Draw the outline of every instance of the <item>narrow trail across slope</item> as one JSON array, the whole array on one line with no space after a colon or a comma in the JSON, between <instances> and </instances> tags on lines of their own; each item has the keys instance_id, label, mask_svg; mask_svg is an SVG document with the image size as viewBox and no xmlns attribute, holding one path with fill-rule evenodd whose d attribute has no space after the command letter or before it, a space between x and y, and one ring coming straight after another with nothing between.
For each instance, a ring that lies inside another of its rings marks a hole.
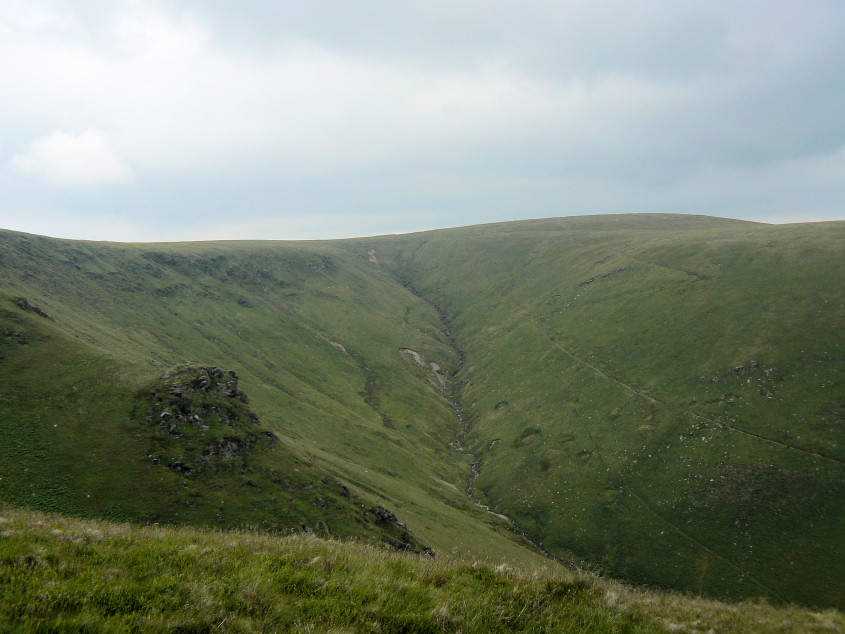
<instances>
[{"instance_id":1,"label":"narrow trail across slope","mask_svg":"<svg viewBox=\"0 0 845 634\"><path fill-rule=\"evenodd\" d=\"M761 589L786 602L788 601L780 594L753 576L732 560L716 550L706 545L679 527L655 509L641 492L629 484L627 490L645 509L673 531L705 552L722 561L755 584ZM588 434L596 456L609 473L611 470L604 458L597 442L593 439L592 435Z\"/></svg>"},{"instance_id":2,"label":"narrow trail across slope","mask_svg":"<svg viewBox=\"0 0 845 634\"><path fill-rule=\"evenodd\" d=\"M841 464L845 464L845 462L837 458L778 441L759 434L743 430L726 423L704 416L686 408L647 394L609 375L599 368L584 360L574 353L559 344L553 337L549 335L548 331L537 323L533 316L528 320L536 330L556 348L578 363L591 369L603 378L615 383L631 393L652 403L656 403L678 412L683 413L721 428L779 446L824 460Z\"/></svg>"}]
</instances>

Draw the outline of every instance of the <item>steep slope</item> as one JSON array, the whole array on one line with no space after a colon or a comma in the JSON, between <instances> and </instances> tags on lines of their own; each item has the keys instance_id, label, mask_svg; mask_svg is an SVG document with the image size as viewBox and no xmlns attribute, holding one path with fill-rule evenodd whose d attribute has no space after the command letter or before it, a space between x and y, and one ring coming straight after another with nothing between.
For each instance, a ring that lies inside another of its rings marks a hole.
<instances>
[{"instance_id":1,"label":"steep slope","mask_svg":"<svg viewBox=\"0 0 845 634\"><path fill-rule=\"evenodd\" d=\"M509 517L552 554L573 550L606 572L640 582L734 598L758 595L816 605L839 605L845 593L845 400L845 223L798 226L770 226L700 217L622 216L520 222L359 241L352 248L362 255L370 251L421 296L446 314L467 361L461 371L463 408L469 428L465 446L480 459L475 494Z\"/></svg>"},{"instance_id":2,"label":"steep slope","mask_svg":"<svg viewBox=\"0 0 845 634\"><path fill-rule=\"evenodd\" d=\"M0 374L4 382L0 398L0 432L4 441L0 466L0 500L77 515L152 523L158 522L224 526L248 526L277 531L301 530L340 537L361 537L416 552L425 549L387 510L366 505L364 500L331 474L294 454L250 411L246 394L238 389L236 374L215 368L174 367L140 391L129 388L117 376L121 369L113 360L105 359L65 337L45 311L27 302L0 297Z\"/></svg>"},{"instance_id":3,"label":"steep slope","mask_svg":"<svg viewBox=\"0 0 845 634\"><path fill-rule=\"evenodd\" d=\"M121 245L56 240L0 231L0 286L8 319L27 321L30 342L50 337L43 345L13 346L10 340L0 395L3 422L20 437L21 452L0 455L0 468L16 477L5 481L6 499L50 509L122 519L139 518L231 525L249 523L294 528L327 524L333 535L384 532L372 516L354 522L336 481L350 488L353 507L386 508L411 530L416 539L439 552L467 552L528 561L538 558L501 521L471 506L460 488L470 473L467 463L449 447L460 427L431 362L448 374L458 363L436 312L373 264L332 244L256 243ZM235 371L262 428L280 438L278 446L250 453L249 460L260 464L221 474L196 468L198 457L213 439L189 439L198 429L183 423L169 448L151 436L149 392L168 368L178 364ZM11 302L14 297L50 316L42 317ZM78 483L72 490L63 485L70 469ZM157 480L159 472L170 485L166 496ZM311 482L285 488L305 473ZM203 505L190 496L210 490ZM248 468L267 472L261 481ZM184 473L167 467L185 464ZM408 350L424 361L421 367Z\"/></svg>"}]
</instances>

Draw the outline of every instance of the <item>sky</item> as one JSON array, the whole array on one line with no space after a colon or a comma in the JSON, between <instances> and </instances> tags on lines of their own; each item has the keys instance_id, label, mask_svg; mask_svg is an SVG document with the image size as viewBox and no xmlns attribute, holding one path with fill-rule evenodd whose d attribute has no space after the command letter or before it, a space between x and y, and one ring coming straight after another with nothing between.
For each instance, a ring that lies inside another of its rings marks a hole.
<instances>
[{"instance_id":1,"label":"sky","mask_svg":"<svg viewBox=\"0 0 845 634\"><path fill-rule=\"evenodd\" d=\"M775 223L845 220L845 3L840 0L761 1L478 0L409 2L240 0L0 0L0 228L65 238L125 241L236 239L322 239L404 232L509 220L607 213L691 213Z\"/></svg>"}]
</instances>

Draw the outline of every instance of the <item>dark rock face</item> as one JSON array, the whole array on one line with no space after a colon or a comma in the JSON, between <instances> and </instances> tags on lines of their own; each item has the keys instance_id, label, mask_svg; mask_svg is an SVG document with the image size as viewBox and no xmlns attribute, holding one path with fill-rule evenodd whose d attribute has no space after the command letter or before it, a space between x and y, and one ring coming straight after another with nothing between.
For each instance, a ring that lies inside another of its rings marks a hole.
<instances>
[{"instance_id":1,"label":"dark rock face","mask_svg":"<svg viewBox=\"0 0 845 634\"><path fill-rule=\"evenodd\" d=\"M192 472L191 466L181 461L177 460L172 462L168 465L171 469L175 471L183 474L188 475Z\"/></svg>"},{"instance_id":2,"label":"dark rock face","mask_svg":"<svg viewBox=\"0 0 845 634\"><path fill-rule=\"evenodd\" d=\"M249 452L254 443L255 438L248 436L244 438L230 437L224 438L216 443L209 444L203 455L207 458L218 457L221 461L226 462L241 458Z\"/></svg>"},{"instance_id":3,"label":"dark rock face","mask_svg":"<svg viewBox=\"0 0 845 634\"><path fill-rule=\"evenodd\" d=\"M601 275L592 277L584 281L579 283L579 286L584 286L592 283L598 279L606 278L624 271L627 269L623 267L624 268L619 268L611 272Z\"/></svg>"},{"instance_id":4,"label":"dark rock face","mask_svg":"<svg viewBox=\"0 0 845 634\"><path fill-rule=\"evenodd\" d=\"M24 297L18 297L13 300L16 306L22 310L33 313L41 317L54 321L54 318L46 313L38 307L32 304Z\"/></svg>"},{"instance_id":5,"label":"dark rock face","mask_svg":"<svg viewBox=\"0 0 845 634\"><path fill-rule=\"evenodd\" d=\"M435 556L434 550L420 543L409 531L405 523L399 521L394 513L382 505L374 509L372 508L367 509L368 513L372 514L375 518L377 525L385 529L388 533L393 536L389 539L385 540L385 544L393 548L418 553Z\"/></svg>"},{"instance_id":6,"label":"dark rock face","mask_svg":"<svg viewBox=\"0 0 845 634\"><path fill-rule=\"evenodd\" d=\"M248 402L246 394L238 389L238 377L236 373L230 370L225 372L218 367L204 367L198 369L195 377L190 384L191 388L207 393L216 390L226 396L237 399L244 403Z\"/></svg>"},{"instance_id":7,"label":"dark rock face","mask_svg":"<svg viewBox=\"0 0 845 634\"><path fill-rule=\"evenodd\" d=\"M2 328L0 331L0 343L10 342L14 342L20 345L24 346L28 345L29 341L25 332L11 330L7 328Z\"/></svg>"},{"instance_id":8,"label":"dark rock face","mask_svg":"<svg viewBox=\"0 0 845 634\"><path fill-rule=\"evenodd\" d=\"M238 375L232 371L225 372L217 367L199 368L171 368L163 374L162 381L168 381L165 385L157 385L153 392L155 406L148 412L148 422L154 422L153 412L158 410L158 422L161 429L171 435L180 436L185 425L204 431L210 430L209 421L215 421L230 426L239 413L235 404L227 401L232 398L242 404L249 403L246 394L238 389ZM261 424L258 418L253 412L244 411L245 418L253 425Z\"/></svg>"},{"instance_id":9,"label":"dark rock face","mask_svg":"<svg viewBox=\"0 0 845 634\"><path fill-rule=\"evenodd\" d=\"M378 523L382 525L393 524L398 523L397 519L394 513L388 509L380 505L375 511L375 513Z\"/></svg>"},{"instance_id":10,"label":"dark rock face","mask_svg":"<svg viewBox=\"0 0 845 634\"><path fill-rule=\"evenodd\" d=\"M260 419L247 408L248 398L238 387L238 375L232 371L225 371L218 367L176 366L167 370L148 393L150 404L146 412L146 423L153 431L153 459L186 476L195 476L204 471L211 470L244 460L250 452L263 447L271 447L279 441L270 431L260 430Z\"/></svg>"}]
</instances>

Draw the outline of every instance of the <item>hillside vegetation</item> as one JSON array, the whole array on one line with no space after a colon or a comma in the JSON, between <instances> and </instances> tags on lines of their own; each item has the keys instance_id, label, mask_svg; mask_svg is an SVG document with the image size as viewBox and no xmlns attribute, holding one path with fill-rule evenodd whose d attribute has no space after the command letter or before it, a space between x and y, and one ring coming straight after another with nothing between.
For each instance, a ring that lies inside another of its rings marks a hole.
<instances>
[{"instance_id":1,"label":"hillside vegetation","mask_svg":"<svg viewBox=\"0 0 845 634\"><path fill-rule=\"evenodd\" d=\"M11 378L0 387L0 424L17 449L0 456L0 493L3 499L45 510L112 519L310 530L334 536L352 535L396 542L397 535L386 535L377 521L359 521L361 505L405 525L422 548L525 562L542 561L506 524L471 505L462 489L471 472L464 458L448 446L460 430L446 389L428 363L435 360L445 377L457 367L457 355L450 347L436 311L367 261L334 244L250 243L127 245L64 241L2 231L0 253L0 375ZM200 430L185 424L182 438L172 438L154 421L147 421L151 390L174 365L234 371L262 430L272 432L280 441L268 450L255 451L224 469L183 471L179 464L191 462L173 451L187 449ZM413 350L427 365L421 366L406 350ZM160 449L155 434L172 443Z\"/></svg>"},{"instance_id":2,"label":"hillside vegetation","mask_svg":"<svg viewBox=\"0 0 845 634\"><path fill-rule=\"evenodd\" d=\"M460 373L464 413L470 426L466 443L480 462L476 494L511 517L550 552L573 550L611 574L642 582L735 598L758 594L811 604L840 605L845 589L845 469L845 223L779 227L697 217L624 216L515 223L453 230L368 242L420 296L444 311L467 360Z\"/></svg>"},{"instance_id":3,"label":"hillside vegetation","mask_svg":"<svg viewBox=\"0 0 845 634\"><path fill-rule=\"evenodd\" d=\"M667 631L806 632L841 632L845 626L841 613L771 606L761 602L732 605L664 593L643 592L583 574L553 572L544 568L528 570L483 562L402 554L351 542L326 541L307 536L278 537L260 533L203 531L195 529L140 528L129 525L77 520L3 508L0 517L0 629L20 631L229 631L492 632L523 631L550 632L663 632Z\"/></svg>"},{"instance_id":4,"label":"hillside vegetation","mask_svg":"<svg viewBox=\"0 0 845 634\"><path fill-rule=\"evenodd\" d=\"M563 570L542 553L635 582L734 599L760 596L818 607L838 607L845 593L845 340L845 224L774 226L689 216L623 216L530 221L371 239L308 243L202 243L135 245L77 242L0 231L0 427L11 448L0 456L0 499L44 510L111 519L320 533L451 555Z\"/></svg>"}]
</instances>

